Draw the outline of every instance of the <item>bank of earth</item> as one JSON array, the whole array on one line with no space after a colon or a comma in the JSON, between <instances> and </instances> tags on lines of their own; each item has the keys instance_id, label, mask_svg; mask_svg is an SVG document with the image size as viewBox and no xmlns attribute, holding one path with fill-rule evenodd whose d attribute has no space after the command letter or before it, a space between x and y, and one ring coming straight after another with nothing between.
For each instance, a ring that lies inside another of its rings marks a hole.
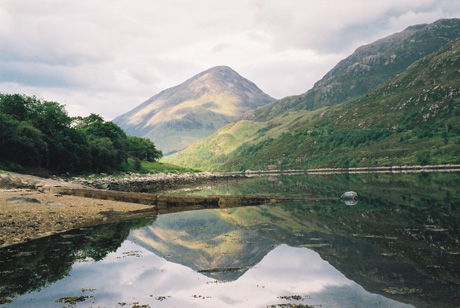
<instances>
[{"instance_id":1,"label":"bank of earth","mask_svg":"<svg viewBox=\"0 0 460 308\"><path fill-rule=\"evenodd\" d=\"M63 179L47 179L29 175L15 174L0 174L0 247L17 244L38 238L75 229L151 215L157 215L161 209L172 205L179 206L202 205L208 203L218 203L223 201L218 199L208 200L181 200L173 197L153 195L159 190L175 188L184 185L238 178L239 175L229 174L223 175L207 173L195 174L166 174L146 176L140 178L131 176L115 179L107 177L102 180L93 180L77 179L71 182ZM143 187L150 184L150 194L129 191L131 187ZM125 189L125 192L110 191L110 185ZM265 200L251 200L255 202L262 202Z\"/></svg>"}]
</instances>

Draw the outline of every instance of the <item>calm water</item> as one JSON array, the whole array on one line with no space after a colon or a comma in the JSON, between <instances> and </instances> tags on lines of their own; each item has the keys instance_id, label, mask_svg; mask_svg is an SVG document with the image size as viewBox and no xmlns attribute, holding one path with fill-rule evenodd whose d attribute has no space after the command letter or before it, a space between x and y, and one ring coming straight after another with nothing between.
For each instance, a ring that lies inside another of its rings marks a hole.
<instances>
[{"instance_id":1,"label":"calm water","mask_svg":"<svg viewBox=\"0 0 460 308\"><path fill-rule=\"evenodd\" d=\"M258 194L276 197L296 197L297 201L257 206L193 211L163 215L79 230L0 250L0 307L431 307L460 307L460 189L460 173L425 173L419 174L387 174L292 176L253 178L249 180L196 187L176 191L171 193L189 195L213 195ZM359 200L354 206L342 202L339 197L349 189L359 193Z\"/></svg>"}]
</instances>

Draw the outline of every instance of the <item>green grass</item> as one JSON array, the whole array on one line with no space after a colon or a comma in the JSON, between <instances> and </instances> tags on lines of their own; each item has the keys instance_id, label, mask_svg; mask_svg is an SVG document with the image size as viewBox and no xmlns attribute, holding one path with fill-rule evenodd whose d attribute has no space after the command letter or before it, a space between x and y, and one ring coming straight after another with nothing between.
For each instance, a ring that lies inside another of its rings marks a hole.
<instances>
[{"instance_id":1,"label":"green grass","mask_svg":"<svg viewBox=\"0 0 460 308\"><path fill-rule=\"evenodd\" d=\"M138 173L191 173L200 172L200 170L188 168L183 167L167 163L159 162L152 162L142 161L141 164L141 169Z\"/></svg>"},{"instance_id":2,"label":"green grass","mask_svg":"<svg viewBox=\"0 0 460 308\"><path fill-rule=\"evenodd\" d=\"M133 159L128 159L128 164L125 165L123 171L111 174L112 177L124 177L126 172L130 172L138 174L145 174L152 173L150 174L167 173L174 173L178 174L187 173L193 173L200 172L200 170L188 168L183 167L167 163L161 162L155 162L141 161L141 165L140 169L136 169L135 164ZM81 174L71 174L63 177L68 178L80 177L84 178L91 179L103 178L107 176L107 173L94 174L90 173L85 173Z\"/></svg>"}]
</instances>

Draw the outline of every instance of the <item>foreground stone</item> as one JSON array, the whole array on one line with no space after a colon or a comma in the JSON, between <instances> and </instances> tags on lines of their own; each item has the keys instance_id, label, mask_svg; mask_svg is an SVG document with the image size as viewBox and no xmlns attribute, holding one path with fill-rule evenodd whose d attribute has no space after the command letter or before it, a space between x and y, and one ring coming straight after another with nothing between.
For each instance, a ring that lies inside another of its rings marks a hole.
<instances>
[{"instance_id":1,"label":"foreground stone","mask_svg":"<svg viewBox=\"0 0 460 308\"><path fill-rule=\"evenodd\" d=\"M265 196L251 195L227 196L221 196L217 195L204 197L194 196L176 196L144 193L124 192L94 189L90 188L53 187L46 191L56 194L70 195L89 198L93 198L101 200L108 200L126 202L149 205L159 214L196 209L215 208L228 208L233 207L258 205L283 201L294 200L293 198L274 198Z\"/></svg>"}]
</instances>

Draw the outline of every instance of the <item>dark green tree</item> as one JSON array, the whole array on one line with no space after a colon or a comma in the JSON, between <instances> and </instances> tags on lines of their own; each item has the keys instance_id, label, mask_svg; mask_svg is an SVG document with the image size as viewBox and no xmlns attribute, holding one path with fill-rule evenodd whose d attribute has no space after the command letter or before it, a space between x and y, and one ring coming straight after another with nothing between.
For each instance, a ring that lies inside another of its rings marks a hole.
<instances>
[{"instance_id":1,"label":"dark green tree","mask_svg":"<svg viewBox=\"0 0 460 308\"><path fill-rule=\"evenodd\" d=\"M4 166L15 166L16 170L21 167L32 168L41 168L52 173L79 172L89 171L100 172L124 170L128 157L140 160L155 161L161 157L162 153L156 149L154 143L147 138L133 137L128 137L119 126L109 121L105 121L100 115L92 114L87 117L69 117L63 106L55 102L41 101L34 97L16 94L0 94L0 163Z\"/></svg>"},{"instance_id":2,"label":"dark green tree","mask_svg":"<svg viewBox=\"0 0 460 308\"><path fill-rule=\"evenodd\" d=\"M35 128L28 122L14 120L6 115L0 113L0 159L28 166L40 166L43 164L49 148L44 140L44 135L39 130Z\"/></svg>"},{"instance_id":3,"label":"dark green tree","mask_svg":"<svg viewBox=\"0 0 460 308\"><path fill-rule=\"evenodd\" d=\"M30 120L35 112L35 110L40 103L40 101L34 97L29 97L24 95L16 94L0 94L0 113L7 115L11 118L15 120L21 121L25 121Z\"/></svg>"},{"instance_id":4,"label":"dark green tree","mask_svg":"<svg viewBox=\"0 0 460 308\"><path fill-rule=\"evenodd\" d=\"M147 161L153 162L162 157L162 152L156 149L155 145L150 139L134 136L128 136L128 153L129 157Z\"/></svg>"},{"instance_id":5,"label":"dark green tree","mask_svg":"<svg viewBox=\"0 0 460 308\"><path fill-rule=\"evenodd\" d=\"M90 145L90 151L92 158L92 171L101 172L116 170L120 170L127 161L128 155L128 147L127 136L119 126L109 121L105 121L99 115L91 114L90 116L81 119L79 123L80 129L84 134Z\"/></svg>"}]
</instances>

